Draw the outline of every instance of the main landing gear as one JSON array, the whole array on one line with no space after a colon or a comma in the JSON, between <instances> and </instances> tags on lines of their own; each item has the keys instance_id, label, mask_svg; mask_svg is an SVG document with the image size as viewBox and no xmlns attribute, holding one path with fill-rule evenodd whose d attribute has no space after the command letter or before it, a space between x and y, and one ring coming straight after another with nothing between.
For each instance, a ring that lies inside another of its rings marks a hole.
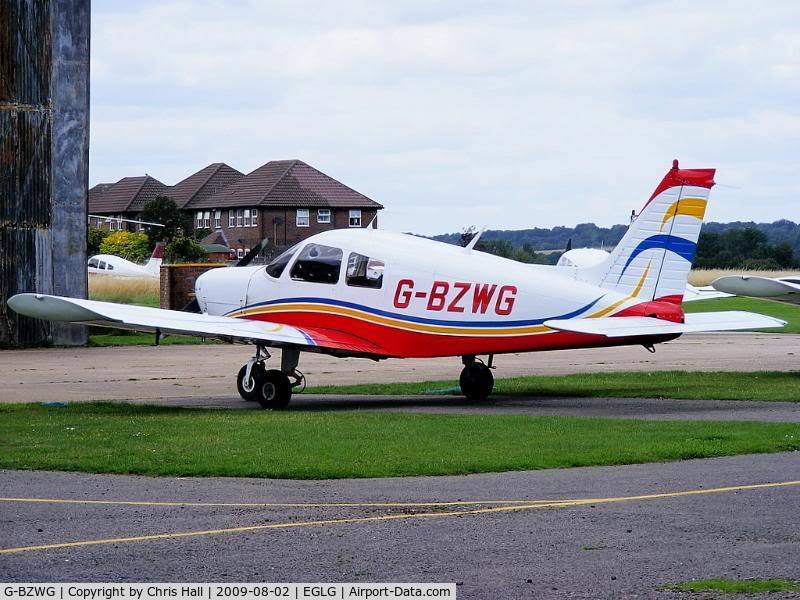
<instances>
[{"instance_id":1,"label":"main landing gear","mask_svg":"<svg viewBox=\"0 0 800 600\"><path fill-rule=\"evenodd\" d=\"M290 402L293 389L299 387L305 387L305 377L297 369L299 358L299 350L292 348L286 348L282 350L281 366L280 370L276 369L266 370L265 361L270 358L269 352L262 346L257 346L255 356L238 371L237 378L237 388L240 395L245 401L257 401L263 409L285 409Z\"/></svg>"},{"instance_id":2,"label":"main landing gear","mask_svg":"<svg viewBox=\"0 0 800 600\"><path fill-rule=\"evenodd\" d=\"M467 399L475 401L482 401L487 399L493 390L494 380L493 376L491 372L492 367L493 355L489 355L488 366L474 356L462 356L464 367L461 373L459 381L461 390L463 394Z\"/></svg>"}]
</instances>

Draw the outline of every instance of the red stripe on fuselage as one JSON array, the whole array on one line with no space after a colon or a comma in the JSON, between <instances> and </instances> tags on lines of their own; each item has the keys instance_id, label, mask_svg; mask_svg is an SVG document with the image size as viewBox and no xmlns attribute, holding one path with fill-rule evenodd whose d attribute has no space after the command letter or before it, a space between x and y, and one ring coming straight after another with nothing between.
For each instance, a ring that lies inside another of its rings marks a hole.
<instances>
[{"instance_id":1,"label":"red stripe on fuselage","mask_svg":"<svg viewBox=\"0 0 800 600\"><path fill-rule=\"evenodd\" d=\"M249 315L248 319L279 323L300 328L325 329L333 337L337 331L364 339L381 349L381 355L402 358L417 358L509 353L581 348L603 347L661 342L678 336L666 336L631 338L609 338L602 336L555 331L546 333L504 337L480 336L460 336L410 331L365 321L342 315L286 311L267 313L263 315Z\"/></svg>"}]
</instances>

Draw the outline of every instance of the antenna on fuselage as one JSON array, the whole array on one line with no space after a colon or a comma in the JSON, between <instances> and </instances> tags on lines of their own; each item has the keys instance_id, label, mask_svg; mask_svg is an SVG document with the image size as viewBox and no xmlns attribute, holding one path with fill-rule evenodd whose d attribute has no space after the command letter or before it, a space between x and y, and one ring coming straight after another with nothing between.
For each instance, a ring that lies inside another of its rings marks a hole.
<instances>
[{"instance_id":1,"label":"antenna on fuselage","mask_svg":"<svg viewBox=\"0 0 800 600\"><path fill-rule=\"evenodd\" d=\"M485 231L485 227L482 227L472 238L469 242L465 247L466 250L470 251L474 249L484 231Z\"/></svg>"}]
</instances>

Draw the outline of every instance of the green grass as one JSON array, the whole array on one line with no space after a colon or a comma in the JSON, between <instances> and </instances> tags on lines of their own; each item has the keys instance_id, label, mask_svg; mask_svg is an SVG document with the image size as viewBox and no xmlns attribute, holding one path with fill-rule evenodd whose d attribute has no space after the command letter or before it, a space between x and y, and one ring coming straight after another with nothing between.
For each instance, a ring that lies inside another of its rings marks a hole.
<instances>
[{"instance_id":1,"label":"green grass","mask_svg":"<svg viewBox=\"0 0 800 600\"><path fill-rule=\"evenodd\" d=\"M78 402L60 408L37 405L0 405L0 468L185 476L243 476L302 479L457 474L600 465L632 464L750 453L768 453L800 449L800 424L745 422L656 421L562 417L448 415L360 412L300 412L228 411Z\"/></svg>"},{"instance_id":2,"label":"green grass","mask_svg":"<svg viewBox=\"0 0 800 600\"><path fill-rule=\"evenodd\" d=\"M749 594L777 592L795 592L800 591L800 583L794 580L782 579L719 579L694 580L666 587L673 590L697 593L710 592L717 592L730 594L739 593Z\"/></svg>"},{"instance_id":3,"label":"green grass","mask_svg":"<svg viewBox=\"0 0 800 600\"><path fill-rule=\"evenodd\" d=\"M650 372L595 373L554 376L527 376L496 380L494 395L506 396L668 398L684 399L725 400L800 401L800 372L707 372L658 371ZM457 381L428 381L412 383L364 384L341 386L325 386L309 387L307 393L391 395L444 394L460 395Z\"/></svg>"},{"instance_id":4,"label":"green grass","mask_svg":"<svg viewBox=\"0 0 800 600\"><path fill-rule=\"evenodd\" d=\"M800 306L790 305L762 299L740 297L722 298L691 302L681 305L686 313L693 313L732 310L750 311L778 318L787 321L787 325L783 328L760 330L761 332L800 333Z\"/></svg>"},{"instance_id":5,"label":"green grass","mask_svg":"<svg viewBox=\"0 0 800 600\"><path fill-rule=\"evenodd\" d=\"M151 333L147 333L130 332L128 333L114 333L93 335L89 337L89 346L94 347L129 346L154 345L155 338L155 334ZM160 341L161 345L195 345L204 343L200 337L170 335ZM221 343L216 340L206 340L206 343Z\"/></svg>"}]
</instances>

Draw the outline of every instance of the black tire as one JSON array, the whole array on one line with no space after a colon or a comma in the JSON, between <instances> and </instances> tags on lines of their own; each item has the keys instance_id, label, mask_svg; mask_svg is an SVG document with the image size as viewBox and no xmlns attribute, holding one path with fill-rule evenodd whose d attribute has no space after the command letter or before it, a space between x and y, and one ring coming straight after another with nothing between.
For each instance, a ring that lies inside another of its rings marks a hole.
<instances>
[{"instance_id":1,"label":"black tire","mask_svg":"<svg viewBox=\"0 0 800 600\"><path fill-rule=\"evenodd\" d=\"M461 373L459 382L461 390L464 396L470 400L477 401L482 401L487 399L493 390L494 379L490 369L486 365L476 362L465 366Z\"/></svg>"},{"instance_id":2,"label":"black tire","mask_svg":"<svg viewBox=\"0 0 800 600\"><path fill-rule=\"evenodd\" d=\"M244 377L247 369L247 365L242 366L237 375L236 381L238 393L239 393L243 400L250 402L257 401L259 393L258 389L263 381L265 369L262 363L255 363L251 370L251 379L255 380L252 390L248 392L244 386Z\"/></svg>"},{"instance_id":3,"label":"black tire","mask_svg":"<svg viewBox=\"0 0 800 600\"><path fill-rule=\"evenodd\" d=\"M265 373L260 386L258 388L259 394L257 399L262 408L267 409L283 409L287 407L290 402L292 393L291 383L287 375L279 370L270 370Z\"/></svg>"}]
</instances>

